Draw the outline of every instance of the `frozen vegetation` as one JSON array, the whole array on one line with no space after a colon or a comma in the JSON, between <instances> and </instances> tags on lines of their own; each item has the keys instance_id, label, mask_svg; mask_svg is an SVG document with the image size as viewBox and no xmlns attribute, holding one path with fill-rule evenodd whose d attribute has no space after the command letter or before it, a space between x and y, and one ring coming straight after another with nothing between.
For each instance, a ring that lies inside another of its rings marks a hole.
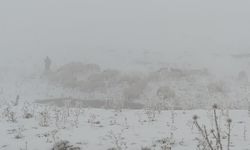
<instances>
[{"instance_id":1,"label":"frozen vegetation","mask_svg":"<svg viewBox=\"0 0 250 150\"><path fill-rule=\"evenodd\" d=\"M121 109L87 108L79 104L73 106L67 102L61 107L24 102L14 102L4 103L0 104L1 112L0 119L1 141L0 148L7 150L17 149L28 150L42 150L46 149L51 150L66 150L90 149L101 150L123 150L127 149L132 150L149 150L168 150L172 149L177 150L197 149L202 150L221 150L220 145L223 149L244 150L249 149L249 126L250 120L249 111L245 110L229 110L221 109L220 106L214 106L206 110L162 110L153 106L149 106L139 110ZM63 149L59 147L68 147Z\"/></svg>"},{"instance_id":2,"label":"frozen vegetation","mask_svg":"<svg viewBox=\"0 0 250 150\"><path fill-rule=\"evenodd\" d=\"M206 68L184 67L180 65L171 65L147 72L132 72L115 69L102 69L98 64L87 64L79 62L74 62L51 69L51 62L46 60L45 70L26 74L13 73L9 70L1 74L0 133L0 149L7 150L17 149L22 150L79 150L83 149L94 150L185 150L247 150L250 146L249 138L250 122L249 91L248 72L243 70L237 71L230 77L221 78Z\"/></svg>"},{"instance_id":3,"label":"frozen vegetation","mask_svg":"<svg viewBox=\"0 0 250 150\"><path fill-rule=\"evenodd\" d=\"M0 0L0 150L250 150L250 84L249 80L250 70L250 18L250 0L244 0L106 0Z\"/></svg>"}]
</instances>

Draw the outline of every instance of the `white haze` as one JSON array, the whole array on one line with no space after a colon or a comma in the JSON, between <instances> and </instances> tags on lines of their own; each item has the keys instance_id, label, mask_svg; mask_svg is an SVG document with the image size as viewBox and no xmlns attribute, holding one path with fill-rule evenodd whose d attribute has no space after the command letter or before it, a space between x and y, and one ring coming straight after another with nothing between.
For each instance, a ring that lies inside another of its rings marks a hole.
<instances>
[{"instance_id":1,"label":"white haze","mask_svg":"<svg viewBox=\"0 0 250 150\"><path fill-rule=\"evenodd\" d=\"M35 68L42 65L44 57L48 55L52 58L54 65L58 66L73 61L81 61L87 63L96 63L106 68L117 68L123 70L134 70L139 69L133 64L137 61L143 61L161 65L167 63L171 63L190 64L196 66L205 66L224 73L228 73L236 69L240 70L245 68L241 62L233 61L230 55L250 52L250 1L246 0L211 0L207 1L197 0L44 0L40 1L28 0L1 0L0 5L0 60L1 66L24 68Z\"/></svg>"}]
</instances>

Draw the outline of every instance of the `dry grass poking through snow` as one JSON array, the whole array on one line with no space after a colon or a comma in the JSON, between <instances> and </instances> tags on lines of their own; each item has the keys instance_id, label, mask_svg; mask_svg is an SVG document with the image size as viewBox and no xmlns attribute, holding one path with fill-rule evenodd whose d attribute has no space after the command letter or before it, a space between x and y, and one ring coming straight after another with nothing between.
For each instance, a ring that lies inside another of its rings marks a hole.
<instances>
[{"instance_id":1,"label":"dry grass poking through snow","mask_svg":"<svg viewBox=\"0 0 250 150\"><path fill-rule=\"evenodd\" d=\"M143 110L115 110L99 109L83 108L80 104L73 107L66 103L64 107L50 106L24 102L19 102L19 104L5 103L0 105L0 137L1 141L0 146L1 150L34 150L62 150L61 146L66 150L76 150L80 149L97 150L188 150L245 150L249 149L250 145L249 139L250 119L248 115L248 111L242 110L234 110L228 111L219 109L216 105L210 110L203 110L177 111L173 110L165 111L156 110L149 107Z\"/></svg>"}]
</instances>

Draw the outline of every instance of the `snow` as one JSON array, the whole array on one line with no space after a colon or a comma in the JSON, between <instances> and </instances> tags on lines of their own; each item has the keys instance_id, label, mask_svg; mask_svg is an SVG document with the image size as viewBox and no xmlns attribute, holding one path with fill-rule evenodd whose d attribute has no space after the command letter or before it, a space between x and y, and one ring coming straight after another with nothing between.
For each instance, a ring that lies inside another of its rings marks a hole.
<instances>
[{"instance_id":1,"label":"snow","mask_svg":"<svg viewBox=\"0 0 250 150\"><path fill-rule=\"evenodd\" d=\"M24 149L27 141L27 149L38 150L51 149L54 143L61 140L68 140L72 144L82 148L83 149L90 149L101 150L115 147L115 140L111 138L112 136L117 137L122 149L137 150L143 147L151 147L157 149L162 145L156 141L171 137L171 133L174 133L171 139L175 141L171 149L180 150L195 149L197 144L195 137L199 137L199 133L193 124L192 116L197 114L200 122L209 126L214 126L210 117L213 111L209 110L196 110L162 111L160 112L151 110L156 116L152 119L147 115L146 110L116 110L98 109L77 107L73 108L65 107L59 108L55 106L50 106L37 104L19 103L16 107L6 103L1 105L0 134L1 143L0 146L2 150ZM250 118L247 110L231 110L229 116L233 119L232 132L232 149L237 150L245 150L250 147L249 136L250 124ZM8 121L4 115L7 107L16 114L17 120L16 122ZM49 119L48 126L43 127L40 123L41 119L40 113L45 110L49 113L48 117ZM227 118L228 117L220 111L219 112L221 128L225 129L224 125ZM33 114L32 118L27 119L23 117L24 111L24 106L28 106L29 112ZM22 135L20 139L15 138L19 133ZM244 140L244 130L246 130L246 134ZM172 114L174 114L174 123L173 121ZM60 114L58 119L56 115ZM53 132L55 133L53 138Z\"/></svg>"},{"instance_id":2,"label":"snow","mask_svg":"<svg viewBox=\"0 0 250 150\"><path fill-rule=\"evenodd\" d=\"M62 86L52 84L42 76L41 69L37 68L31 72L21 69L13 68L0 74L0 150L13 150L17 149L28 150L50 150L56 142L63 140L67 140L73 145L82 149L95 150L107 150L113 147L121 146L121 150L127 149L130 150L137 150L143 147L149 147L155 150L161 150L163 146L171 146L173 150L195 150L198 144L197 137L200 137L200 133L194 126L192 116L199 115L198 123L206 125L209 129L215 126L212 117L212 113L210 105L221 102L226 105L230 102L233 109L229 110L229 114L226 113L225 106L221 106L223 110L218 110L220 127L223 131L221 135L226 136L227 132L226 119L232 118L231 150L246 150L250 149L250 118L248 109L249 89L249 82L240 83L237 79L238 70L223 78L214 75L200 76L191 76L187 78L166 77L164 76L150 80L151 75L156 72L147 73L143 72L139 75L145 75L150 81L145 89L144 95L137 100L146 106L154 104L159 98L155 95L158 88L166 86L174 90L176 95L176 99L185 106L184 110L164 110L160 111L145 107L139 110L123 109L88 108L80 105L68 106L65 102L65 106L60 107L54 103L41 104L36 100L46 100L60 98L93 99L106 99L110 97L114 99L119 98L121 90L116 87L109 89L107 93L83 93L73 89L69 89ZM226 95L209 95L208 90L209 85L217 86L217 84L221 84L226 87L223 91ZM206 108L189 110L193 105L202 106L206 105ZM14 103L17 95L20 95L20 101L15 107ZM32 114L32 118L24 118L26 112ZM15 115L16 121L11 120L11 111ZM184 69L189 68L184 65L176 68ZM161 143L162 140L167 140L167 143ZM46 117L49 122L43 122ZM223 139L223 143L226 144L226 139ZM41 114L46 114L44 119Z\"/></svg>"}]
</instances>

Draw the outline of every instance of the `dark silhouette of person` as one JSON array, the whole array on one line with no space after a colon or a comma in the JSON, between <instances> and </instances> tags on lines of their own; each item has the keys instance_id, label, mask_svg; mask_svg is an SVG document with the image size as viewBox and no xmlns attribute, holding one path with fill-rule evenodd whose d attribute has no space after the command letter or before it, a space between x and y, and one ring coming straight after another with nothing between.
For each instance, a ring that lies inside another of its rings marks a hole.
<instances>
[{"instance_id":1,"label":"dark silhouette of person","mask_svg":"<svg viewBox=\"0 0 250 150\"><path fill-rule=\"evenodd\" d=\"M45 73L49 73L51 70L51 66L52 62L50 58L47 56L44 61L45 65Z\"/></svg>"}]
</instances>

